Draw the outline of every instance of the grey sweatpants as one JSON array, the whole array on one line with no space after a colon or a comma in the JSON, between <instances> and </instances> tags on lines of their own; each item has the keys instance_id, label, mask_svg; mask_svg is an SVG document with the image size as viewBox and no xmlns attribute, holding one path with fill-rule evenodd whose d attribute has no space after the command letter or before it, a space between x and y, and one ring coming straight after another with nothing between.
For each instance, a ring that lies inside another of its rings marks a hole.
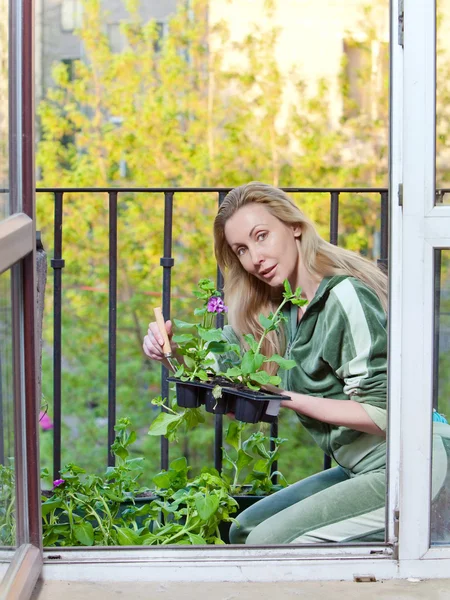
<instances>
[{"instance_id":1,"label":"grey sweatpants","mask_svg":"<svg viewBox=\"0 0 450 600\"><path fill-rule=\"evenodd\" d=\"M336 467L311 476L259 501L237 517L238 524L233 523L230 530L230 543L237 544L267 545L271 544L335 542L383 542L385 535L385 518L386 476L385 467L356 473L341 467ZM448 476L450 468L450 424L433 423L432 500L438 500L442 490L450 480Z\"/></svg>"},{"instance_id":2,"label":"grey sweatpants","mask_svg":"<svg viewBox=\"0 0 450 600\"><path fill-rule=\"evenodd\" d=\"M311 476L259 501L239 515L237 519L239 526L234 523L230 530L230 542L234 544L248 544L259 545L293 543L370 541L383 541L385 526L385 503L386 479L385 468L358 475L354 475L341 467L336 467Z\"/></svg>"}]
</instances>

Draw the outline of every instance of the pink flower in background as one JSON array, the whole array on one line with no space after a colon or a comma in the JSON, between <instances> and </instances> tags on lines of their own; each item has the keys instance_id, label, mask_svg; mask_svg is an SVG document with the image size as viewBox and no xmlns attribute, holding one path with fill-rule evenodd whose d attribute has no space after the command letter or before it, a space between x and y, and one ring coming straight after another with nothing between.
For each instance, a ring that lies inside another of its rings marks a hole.
<instances>
[{"instance_id":1,"label":"pink flower in background","mask_svg":"<svg viewBox=\"0 0 450 600\"><path fill-rule=\"evenodd\" d=\"M207 311L211 313L219 313L226 312L228 311L228 307L226 306L221 298L216 296L213 296L209 298L207 305Z\"/></svg>"},{"instance_id":2,"label":"pink flower in background","mask_svg":"<svg viewBox=\"0 0 450 600\"><path fill-rule=\"evenodd\" d=\"M47 413L43 411L40 411L39 418L39 422L41 426L42 430L44 430L44 431L53 429L53 423L51 419Z\"/></svg>"},{"instance_id":3,"label":"pink flower in background","mask_svg":"<svg viewBox=\"0 0 450 600\"><path fill-rule=\"evenodd\" d=\"M65 480L63 479L58 479L53 482L53 489L54 489L59 486L60 486L65 483Z\"/></svg>"}]
</instances>

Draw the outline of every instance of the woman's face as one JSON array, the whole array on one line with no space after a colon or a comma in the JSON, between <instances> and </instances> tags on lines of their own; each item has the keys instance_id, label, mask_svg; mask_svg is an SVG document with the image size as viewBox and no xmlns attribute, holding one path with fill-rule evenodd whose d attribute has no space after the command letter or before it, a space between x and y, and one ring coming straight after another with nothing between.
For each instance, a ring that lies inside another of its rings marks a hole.
<instances>
[{"instance_id":1,"label":"woman's face","mask_svg":"<svg viewBox=\"0 0 450 600\"><path fill-rule=\"evenodd\" d=\"M239 209L227 221L225 225L225 237L231 249L235 253L244 269L249 273L273 287L282 286L285 279L289 280L291 285L295 286L298 278L300 254L298 240L301 232L299 226L293 226L287 225L271 214L263 205L256 203L250 203Z\"/></svg>"}]
</instances>

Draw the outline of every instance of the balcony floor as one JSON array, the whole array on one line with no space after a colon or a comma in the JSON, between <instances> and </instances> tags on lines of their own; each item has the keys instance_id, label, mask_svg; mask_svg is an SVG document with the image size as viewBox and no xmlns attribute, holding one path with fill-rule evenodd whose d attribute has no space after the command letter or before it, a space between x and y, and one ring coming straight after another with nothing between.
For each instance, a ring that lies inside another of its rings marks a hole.
<instances>
[{"instance_id":1,"label":"balcony floor","mask_svg":"<svg viewBox=\"0 0 450 600\"><path fill-rule=\"evenodd\" d=\"M212 598L216 600L292 600L300 597L304 600L328 600L341 597L347 600L377 600L381 598L391 600L425 598L429 600L440 599L450 599L450 579L417 581L407 580L394 580L369 583L338 582L240 583L231 582L217 583L151 583L147 582L119 583L112 582L104 583L50 581L38 582L31 600L80 600L109 600L130 598L134 600L154 599L169 600L200 600Z\"/></svg>"}]
</instances>

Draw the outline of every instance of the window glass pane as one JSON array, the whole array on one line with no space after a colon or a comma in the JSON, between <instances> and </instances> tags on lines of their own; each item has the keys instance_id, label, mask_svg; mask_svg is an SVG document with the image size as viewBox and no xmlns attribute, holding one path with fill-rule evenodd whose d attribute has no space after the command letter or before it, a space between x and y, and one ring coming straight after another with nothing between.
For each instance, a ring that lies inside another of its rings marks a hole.
<instances>
[{"instance_id":1,"label":"window glass pane","mask_svg":"<svg viewBox=\"0 0 450 600\"><path fill-rule=\"evenodd\" d=\"M0 105L0 220L9 214L9 195L6 190L9 188L9 164L8 160L9 130L9 126L8 79L8 4L7 0L0 0L0 96L1 100Z\"/></svg>"},{"instance_id":2,"label":"window glass pane","mask_svg":"<svg viewBox=\"0 0 450 600\"><path fill-rule=\"evenodd\" d=\"M436 191L436 204L450 204L450 129L450 42L450 0L437 0L437 43L436 66Z\"/></svg>"},{"instance_id":3,"label":"window glass pane","mask_svg":"<svg viewBox=\"0 0 450 600\"><path fill-rule=\"evenodd\" d=\"M435 251L435 343L434 386L433 441L432 512L431 519L431 544L450 544L450 425L445 423L445 419L450 421L450 249Z\"/></svg>"},{"instance_id":4,"label":"window glass pane","mask_svg":"<svg viewBox=\"0 0 450 600\"><path fill-rule=\"evenodd\" d=\"M12 327L11 278L10 270L0 276L0 547L10 547L15 545L15 498L14 475L14 406L13 383L13 352Z\"/></svg>"}]
</instances>

